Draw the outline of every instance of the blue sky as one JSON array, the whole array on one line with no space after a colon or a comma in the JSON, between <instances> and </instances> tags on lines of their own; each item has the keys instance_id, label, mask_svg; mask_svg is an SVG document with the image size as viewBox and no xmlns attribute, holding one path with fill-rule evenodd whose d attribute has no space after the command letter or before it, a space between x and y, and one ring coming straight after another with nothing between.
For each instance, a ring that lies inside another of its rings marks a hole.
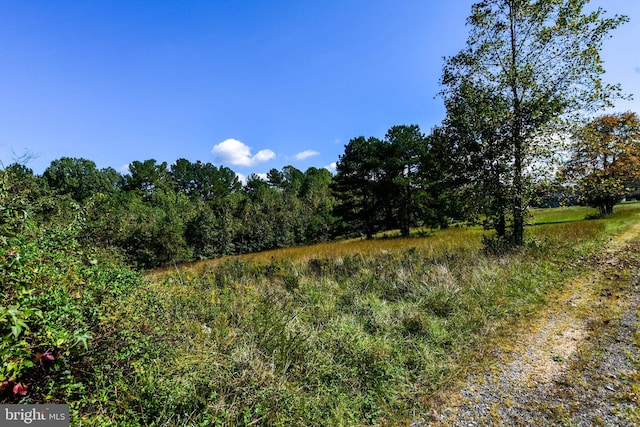
<instances>
[{"instance_id":1,"label":"blue sky","mask_svg":"<svg viewBox=\"0 0 640 427\"><path fill-rule=\"evenodd\" d=\"M468 30L464 25L474 0L321 0L100 1L2 1L0 5L0 161L5 165L28 152L34 155L27 165L39 174L54 160L64 156L90 158L101 168L112 167L121 171L130 161L152 159L170 163L179 158L224 165L245 176L291 165L303 170L311 166L326 167L336 161L350 139L360 135L382 137L392 125L418 124L426 133L444 117L443 101L437 97L443 59L463 49ZM619 82L637 100L619 103L616 110L640 112L640 3L636 0L594 0L591 5L604 7L610 13L628 14L631 21L615 31L603 50L607 82Z\"/></svg>"}]
</instances>

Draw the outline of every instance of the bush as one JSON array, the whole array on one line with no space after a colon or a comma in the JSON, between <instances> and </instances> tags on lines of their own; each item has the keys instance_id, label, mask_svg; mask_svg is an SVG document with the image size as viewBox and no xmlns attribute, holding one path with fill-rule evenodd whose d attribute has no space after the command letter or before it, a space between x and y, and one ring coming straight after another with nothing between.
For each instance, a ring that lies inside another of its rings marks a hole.
<instances>
[{"instance_id":1,"label":"bush","mask_svg":"<svg viewBox=\"0 0 640 427\"><path fill-rule=\"evenodd\" d=\"M93 379L91 367L99 362L102 351L100 329L104 316L114 301L140 283L140 276L128 269L115 254L81 247L77 238L82 222L81 211L75 220L65 226L38 227L31 220L27 212L17 209L19 201L8 197L6 181L1 181L4 175L0 175L0 238L0 290L3 302L0 306L0 403L31 402L78 402L91 386Z\"/></svg>"}]
</instances>

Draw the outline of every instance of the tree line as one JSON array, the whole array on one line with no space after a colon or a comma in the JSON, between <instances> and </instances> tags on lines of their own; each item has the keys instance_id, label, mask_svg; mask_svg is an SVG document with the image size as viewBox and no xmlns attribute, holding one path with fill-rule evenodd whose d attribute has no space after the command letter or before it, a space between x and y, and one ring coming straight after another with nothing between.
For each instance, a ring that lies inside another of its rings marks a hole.
<instances>
[{"instance_id":1,"label":"tree line","mask_svg":"<svg viewBox=\"0 0 640 427\"><path fill-rule=\"evenodd\" d=\"M373 236L376 232L399 229L405 237L413 226L446 226L449 219L432 180L436 173L427 138L416 125L392 127L384 139L358 137L351 140L337 164L338 171L335 176L328 169L311 167L304 172L292 166L269 170L265 178L252 173L243 184L229 167L178 158L172 165L152 159L132 162L124 175L111 168L100 169L90 159L64 157L53 161L40 176L21 163L14 163L5 168L9 192L43 226L62 225L81 220L83 244L119 250L133 266L146 268L178 262L253 252L296 245L316 243L344 237Z\"/></svg>"},{"instance_id":2,"label":"tree line","mask_svg":"<svg viewBox=\"0 0 640 427\"><path fill-rule=\"evenodd\" d=\"M119 249L132 265L145 268L176 262L216 257L328 240L331 236L332 212L334 203L330 188L331 173L324 169L310 168L304 172L290 166L270 172L266 181L253 174L242 184L235 173L227 167L181 159L170 165L152 159L131 162L128 173L122 175L112 168L98 169L92 160L65 157L54 161L41 175L36 175L28 168L16 162L4 169L9 176L10 188L16 199L24 200L30 211L43 225L71 223L79 218L82 222L81 239L88 245Z\"/></svg>"},{"instance_id":3,"label":"tree line","mask_svg":"<svg viewBox=\"0 0 640 427\"><path fill-rule=\"evenodd\" d=\"M82 244L119 250L133 266L147 268L178 262L232 255L351 237L372 237L381 232L399 229L401 236L409 236L411 227L446 227L452 222L481 223L496 230L498 237L506 235L512 225L506 202L512 196L505 180L509 164L502 159L499 151L477 141L469 143L474 131L446 122L425 135L417 125L393 126L383 138L361 136L351 139L339 157L335 176L326 169L312 167L303 172L292 166L270 170L266 176L250 175L244 184L229 167L180 159L169 165L152 159L131 162L128 173L121 174L111 168L99 169L92 160L65 157L53 161L41 176L22 164L15 163L5 168L9 193L43 226L62 225L80 221ZM634 112L600 116L578 130L573 139L572 155L554 175L531 184L526 203L531 207L549 193L572 194L585 204L599 208L602 214L612 213L614 204L624 197L636 197L640 184L640 121Z\"/></svg>"},{"instance_id":4,"label":"tree line","mask_svg":"<svg viewBox=\"0 0 640 427\"><path fill-rule=\"evenodd\" d=\"M407 237L412 226L445 227L453 221L480 222L495 230L494 241L501 247L522 245L528 210L541 195L561 200L567 196L595 207L604 215L611 213L616 202L638 190L640 178L640 122L636 113L594 115L624 95L618 85L605 84L600 49L608 34L628 19L624 16L607 17L601 8L585 13L588 0L564 1L491 0L474 4L468 20L470 30L465 49L444 61L441 83L446 116L427 136L415 125L392 126L383 138L359 136L350 140L339 159L335 176L325 169L311 168L303 172L292 166L270 170L265 180L252 174L243 185L230 168L180 159L170 165L152 160L134 161L124 176L110 168L99 170L91 160L66 158L53 161L40 177L19 163L4 169L11 177L11 191L29 201L32 210L42 223L82 221L84 243L121 250L132 264L145 268L174 262L250 252L353 236L372 237L381 231L398 230Z\"/></svg>"}]
</instances>

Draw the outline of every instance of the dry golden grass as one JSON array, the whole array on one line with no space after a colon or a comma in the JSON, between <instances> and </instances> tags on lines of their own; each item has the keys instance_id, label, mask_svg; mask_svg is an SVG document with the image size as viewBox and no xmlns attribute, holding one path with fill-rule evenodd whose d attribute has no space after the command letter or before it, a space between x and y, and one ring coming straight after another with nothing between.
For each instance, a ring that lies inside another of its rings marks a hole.
<instances>
[{"instance_id":1,"label":"dry golden grass","mask_svg":"<svg viewBox=\"0 0 640 427\"><path fill-rule=\"evenodd\" d=\"M394 237L381 237L373 239L355 239L295 247L277 249L256 253L223 257L214 259L181 264L177 266L159 268L150 272L150 276L162 275L169 272L192 270L199 270L200 268L214 266L226 261L234 259L255 263L266 263L275 261L305 262L311 259L333 259L345 256L358 254L363 256L379 254L388 251L405 250L409 248L415 248L428 257L439 254L478 249L482 247L481 237L485 231L478 227L466 228L460 228L456 227L443 230L436 230L425 236L404 238Z\"/></svg>"}]
</instances>

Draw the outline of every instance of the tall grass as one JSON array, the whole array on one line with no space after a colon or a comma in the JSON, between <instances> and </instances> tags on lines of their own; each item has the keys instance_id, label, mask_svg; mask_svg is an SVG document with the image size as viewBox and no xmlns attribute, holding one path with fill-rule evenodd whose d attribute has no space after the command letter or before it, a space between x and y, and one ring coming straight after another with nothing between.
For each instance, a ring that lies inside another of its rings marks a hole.
<instances>
[{"instance_id":1,"label":"tall grass","mask_svg":"<svg viewBox=\"0 0 640 427\"><path fill-rule=\"evenodd\" d=\"M180 264L177 268L191 270L239 259L246 262L262 263L276 261L307 261L313 259L333 258L345 256L364 256L385 251L400 250L412 247L423 249L431 254L481 248L481 242L480 237L483 231L480 227L472 228L452 228L430 232L424 236L419 237L399 238L383 236L376 239L356 239L334 242L329 242L312 245L284 248L236 256L228 256L216 259ZM177 267L156 268L151 274L165 274L173 271Z\"/></svg>"},{"instance_id":2,"label":"tall grass","mask_svg":"<svg viewBox=\"0 0 640 427\"><path fill-rule=\"evenodd\" d=\"M528 315L543 303L548 292L588 267L588 259L608 237L637 219L638 205L629 205L610 219L553 223L529 227L527 247L503 256L486 255L481 248L481 230L450 229L422 238L355 241L283 250L193 265L150 276L148 284L136 290L109 315L119 319L118 341L110 357L120 370L102 372L100 387L117 390L117 398L106 408L93 401L85 403L86 425L108 422L149 425L401 425L423 416L433 395L481 355L488 341L515 320Z\"/></svg>"}]
</instances>

